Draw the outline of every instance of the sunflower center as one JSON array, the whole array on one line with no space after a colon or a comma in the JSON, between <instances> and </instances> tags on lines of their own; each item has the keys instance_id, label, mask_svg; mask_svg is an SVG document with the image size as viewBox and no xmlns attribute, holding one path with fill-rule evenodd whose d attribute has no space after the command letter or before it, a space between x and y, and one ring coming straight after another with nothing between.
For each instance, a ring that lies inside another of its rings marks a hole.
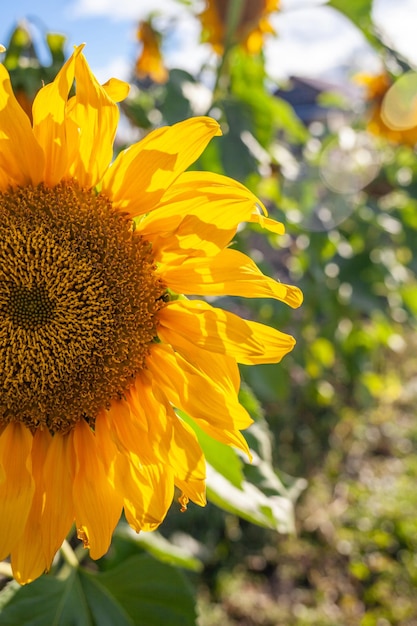
<instances>
[{"instance_id":1,"label":"sunflower center","mask_svg":"<svg viewBox=\"0 0 417 626\"><path fill-rule=\"evenodd\" d=\"M46 289L42 286L35 286L31 288L19 285L11 284L10 293L8 304L5 308L6 315L8 313L11 320L14 324L27 329L36 327L45 324L50 320L54 310L54 304L49 297Z\"/></svg>"},{"instance_id":2,"label":"sunflower center","mask_svg":"<svg viewBox=\"0 0 417 626\"><path fill-rule=\"evenodd\" d=\"M150 346L157 336L158 312L164 304L165 287L157 275L150 244L134 231L131 220L114 209L107 197L82 189L75 182L66 182L52 188L43 186L19 188L0 194L0 370L0 426L11 421L21 421L33 431L41 427L54 432L69 432L81 418L93 425L99 411L109 406L112 400L121 398L135 377L145 366Z\"/></svg>"}]
</instances>

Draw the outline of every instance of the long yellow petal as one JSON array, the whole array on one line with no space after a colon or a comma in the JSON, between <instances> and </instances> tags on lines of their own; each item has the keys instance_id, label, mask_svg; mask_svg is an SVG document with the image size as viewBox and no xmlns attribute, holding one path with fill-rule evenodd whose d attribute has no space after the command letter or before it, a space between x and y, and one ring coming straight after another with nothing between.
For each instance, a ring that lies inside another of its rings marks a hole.
<instances>
[{"instance_id":1,"label":"long yellow petal","mask_svg":"<svg viewBox=\"0 0 417 626\"><path fill-rule=\"evenodd\" d=\"M97 184L101 179L113 156L113 145L119 118L119 111L116 103L108 94L117 86L113 84L107 89L100 85L91 71L83 54L79 54L75 59L76 94L68 104L67 113L69 121L67 126L68 142L74 145L78 145L78 150L73 156L68 172L84 187L89 188Z\"/></svg>"},{"instance_id":2,"label":"long yellow petal","mask_svg":"<svg viewBox=\"0 0 417 626\"><path fill-rule=\"evenodd\" d=\"M99 448L106 457L105 462L108 466L110 455L105 450L111 448L108 441L109 437L113 440L119 452L114 458L112 465L114 485L122 499L127 521L136 531L143 530L154 530L163 520L172 501L174 484L174 479L172 471L163 457L163 462L158 462L155 448L159 447L154 440L150 441L147 432L143 428L143 424L135 424L135 417L130 409L130 402L122 400L113 402L109 410L102 411L96 420L96 437ZM149 417L157 422L157 417L153 414Z\"/></svg>"},{"instance_id":3,"label":"long yellow petal","mask_svg":"<svg viewBox=\"0 0 417 626\"><path fill-rule=\"evenodd\" d=\"M164 519L173 499L174 491L174 478L172 469L162 464L143 464L138 467L138 463L133 462L133 459L120 454L116 467L116 475L117 485L124 495L123 504L126 518L131 527L138 532L155 530Z\"/></svg>"},{"instance_id":4,"label":"long yellow petal","mask_svg":"<svg viewBox=\"0 0 417 626\"><path fill-rule=\"evenodd\" d=\"M284 226L259 214L257 207L259 202L255 195L239 183L224 176L202 172L185 172L173 184L164 195L157 209L146 216L138 225L138 231L152 243L155 258L163 263L175 262L179 264L183 262L183 257L213 256L228 245L236 233L239 224L246 221L261 223L276 232L284 233Z\"/></svg>"},{"instance_id":5,"label":"long yellow petal","mask_svg":"<svg viewBox=\"0 0 417 626\"><path fill-rule=\"evenodd\" d=\"M70 154L77 150L78 140L74 145L74 136L69 143L68 132L68 124L66 118L66 112L68 96L74 80L76 59L81 53L83 46L78 46L72 55L60 70L53 82L41 88L35 98L33 105L33 131L44 152L46 161L43 181L48 185L56 185L67 174L70 163Z\"/></svg>"},{"instance_id":6,"label":"long yellow petal","mask_svg":"<svg viewBox=\"0 0 417 626\"><path fill-rule=\"evenodd\" d=\"M177 293L187 294L212 295L219 296L224 295L250 297L267 297L281 300L293 308L299 307L302 302L302 293L298 288L277 281L263 274L252 260L241 252L227 248L213 258L203 258L189 259L177 266L170 264L160 266L159 271L166 285Z\"/></svg>"},{"instance_id":7,"label":"long yellow petal","mask_svg":"<svg viewBox=\"0 0 417 626\"><path fill-rule=\"evenodd\" d=\"M138 455L143 463L153 464L159 462L165 462L165 455L161 451L161 437L165 436L166 429L165 425L166 421L164 407L154 404L152 410L148 411L146 388L141 385L139 393L134 387L126 391L126 399L113 401L110 407L96 423L96 433L99 439L101 434L100 429L105 427L109 432L117 447L118 451L122 454L130 453ZM138 384L137 378L134 385Z\"/></svg>"},{"instance_id":8,"label":"long yellow petal","mask_svg":"<svg viewBox=\"0 0 417 626\"><path fill-rule=\"evenodd\" d=\"M154 209L165 192L181 173L198 158L213 136L221 134L217 123L210 118L202 117L196 117L178 123L170 127L163 127L152 132L144 139L120 153L103 178L102 190L109 196L115 207L126 212L132 217L144 214Z\"/></svg>"},{"instance_id":9,"label":"long yellow petal","mask_svg":"<svg viewBox=\"0 0 417 626\"><path fill-rule=\"evenodd\" d=\"M185 360L180 354L176 354L169 346L161 344L155 344L152 348L147 364L157 386L163 390L173 405L182 410L195 420L205 431L222 441L236 446L248 453L247 444L238 431L241 424L248 426L251 420L244 408L239 404L234 393L225 394L224 388L217 385L201 371ZM233 432L233 444L230 438Z\"/></svg>"},{"instance_id":10,"label":"long yellow petal","mask_svg":"<svg viewBox=\"0 0 417 626\"><path fill-rule=\"evenodd\" d=\"M194 431L171 411L172 415L173 434L169 448L169 462L174 471L176 485L178 486L187 497L200 506L206 506L206 488L205 484L206 474L205 458L201 449Z\"/></svg>"},{"instance_id":11,"label":"long yellow petal","mask_svg":"<svg viewBox=\"0 0 417 626\"><path fill-rule=\"evenodd\" d=\"M30 582L38 577L49 568L53 555L48 560L45 556L42 541L42 514L44 498L44 490L43 469L48 448L51 442L52 438L48 430L37 430L33 438L32 453L32 473L35 484L35 490L31 508L24 532L21 539L13 550L11 556L11 562L14 578L22 585Z\"/></svg>"},{"instance_id":12,"label":"long yellow petal","mask_svg":"<svg viewBox=\"0 0 417 626\"><path fill-rule=\"evenodd\" d=\"M161 388L157 385L141 386L137 388L141 398L147 397L148 408L157 404L160 408L161 419L156 420L162 427L159 437L165 453L164 461L170 465L174 472L175 482L186 495L190 499L201 506L206 505L205 490L205 482L206 474L205 459L194 431L182 420L176 415ZM146 395L142 393L145 388L149 391ZM161 417L161 408L165 415Z\"/></svg>"},{"instance_id":13,"label":"long yellow petal","mask_svg":"<svg viewBox=\"0 0 417 626\"><path fill-rule=\"evenodd\" d=\"M222 309L215 308L203 301L191 300L193 301L175 301L168 304L160 313L158 335L166 342L174 346L187 346L191 348L193 344L212 352L232 355L238 363L247 364L274 363L278 362L295 346L295 338L271 327L255 322L245 320L234 314Z\"/></svg>"},{"instance_id":14,"label":"long yellow petal","mask_svg":"<svg viewBox=\"0 0 417 626\"><path fill-rule=\"evenodd\" d=\"M22 185L37 184L42 180L44 157L42 151L33 134L29 118L15 98L8 73L5 67L0 63L0 190L5 192L10 185Z\"/></svg>"},{"instance_id":15,"label":"long yellow petal","mask_svg":"<svg viewBox=\"0 0 417 626\"><path fill-rule=\"evenodd\" d=\"M60 548L74 521L74 509L72 489L75 467L75 458L71 438L67 435L55 434L49 446L43 466L43 480L45 487L45 496L42 519L42 540L46 561L50 564L56 552Z\"/></svg>"},{"instance_id":16,"label":"long yellow petal","mask_svg":"<svg viewBox=\"0 0 417 626\"><path fill-rule=\"evenodd\" d=\"M33 437L28 429L21 424L12 422L6 426L0 436L0 560L4 559L17 545L23 534L32 504L35 488L32 472L31 451Z\"/></svg>"},{"instance_id":17,"label":"long yellow petal","mask_svg":"<svg viewBox=\"0 0 417 626\"><path fill-rule=\"evenodd\" d=\"M75 456L75 473L73 483L73 496L75 516L78 536L90 550L91 557L96 560L106 553L110 544L113 531L120 517L122 505L122 500L111 480L101 459L102 453L97 444L96 438L85 421L81 420L69 434L73 441Z\"/></svg>"}]
</instances>

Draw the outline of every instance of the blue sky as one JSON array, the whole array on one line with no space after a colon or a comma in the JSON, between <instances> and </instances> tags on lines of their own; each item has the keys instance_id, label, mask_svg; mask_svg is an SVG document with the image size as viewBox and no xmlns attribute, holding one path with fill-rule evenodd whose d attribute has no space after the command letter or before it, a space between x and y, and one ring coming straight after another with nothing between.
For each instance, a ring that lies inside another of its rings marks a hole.
<instances>
[{"instance_id":1,"label":"blue sky","mask_svg":"<svg viewBox=\"0 0 417 626\"><path fill-rule=\"evenodd\" d=\"M34 32L53 31L64 33L68 39L68 53L74 44L87 42L85 53L93 70L103 82L111 76L126 77L138 50L135 40L135 31L138 20L146 16L150 9L164 11L160 23L167 33L166 50L169 65L194 71L209 52L207 48L197 45L199 33L197 23L175 0L53 0L19 0L8 2L3 1L0 34L0 42L5 43L11 30L18 20L26 18L33 19L35 26ZM340 76L340 68L349 68L357 71L363 67L377 71L376 62L359 35L351 25L328 7L322 6L324 0L282 0L283 10L275 15L274 24L279 36L269 41L266 49L269 73L276 79L291 74L328 77ZM415 44L415 25L417 21L417 0L374 0L375 16L393 41L417 62L417 50ZM202 0L194 0L197 8Z\"/></svg>"}]
</instances>

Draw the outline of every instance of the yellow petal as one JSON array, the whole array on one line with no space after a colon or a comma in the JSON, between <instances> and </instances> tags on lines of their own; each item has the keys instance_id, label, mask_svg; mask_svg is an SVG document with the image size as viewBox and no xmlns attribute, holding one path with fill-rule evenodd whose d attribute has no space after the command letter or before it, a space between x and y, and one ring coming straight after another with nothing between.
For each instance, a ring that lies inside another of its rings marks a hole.
<instances>
[{"instance_id":1,"label":"yellow petal","mask_svg":"<svg viewBox=\"0 0 417 626\"><path fill-rule=\"evenodd\" d=\"M8 73L4 66L0 64L0 190L6 191L9 185L37 185L42 179L44 158L42 151L33 134L29 118L15 98Z\"/></svg>"},{"instance_id":2,"label":"yellow petal","mask_svg":"<svg viewBox=\"0 0 417 626\"><path fill-rule=\"evenodd\" d=\"M78 140L73 146L74 136L69 143L68 133L69 129L66 118L67 99L74 80L76 58L81 54L83 46L78 46L72 55L60 70L53 82L41 88L35 98L33 105L33 131L44 152L46 161L43 181L48 185L56 185L67 174L70 161L70 154L77 150Z\"/></svg>"},{"instance_id":3,"label":"yellow petal","mask_svg":"<svg viewBox=\"0 0 417 626\"><path fill-rule=\"evenodd\" d=\"M251 215L250 221L259 225L263 228L275 234L281 235L285 233L285 229L283 224L274 220L263 215L258 212L253 212Z\"/></svg>"},{"instance_id":4,"label":"yellow petal","mask_svg":"<svg viewBox=\"0 0 417 626\"><path fill-rule=\"evenodd\" d=\"M201 348L195 344L188 342L179 342L174 347L188 362L198 369L202 371L212 380L225 389L227 393L234 393L237 397L240 387L240 372L235 358L226 354L214 353ZM246 425L239 425L240 429L246 428L252 421L250 418Z\"/></svg>"},{"instance_id":5,"label":"yellow petal","mask_svg":"<svg viewBox=\"0 0 417 626\"><path fill-rule=\"evenodd\" d=\"M213 258L204 259L188 259L178 266L170 265L161 265L159 270L166 285L175 292L185 294L214 295L219 296L224 295L250 297L268 297L281 300L293 308L298 307L302 302L302 292L296 287L284 284L264 275L250 258L237 250L225 249Z\"/></svg>"},{"instance_id":6,"label":"yellow petal","mask_svg":"<svg viewBox=\"0 0 417 626\"><path fill-rule=\"evenodd\" d=\"M126 212L132 217L144 214L154 209L164 193L182 172L199 157L212 137L220 134L219 126L213 119L204 117L196 117L176 124L170 127L166 127L155 130L141 141L120 153L103 178L102 190L109 196L115 207Z\"/></svg>"},{"instance_id":7,"label":"yellow petal","mask_svg":"<svg viewBox=\"0 0 417 626\"><path fill-rule=\"evenodd\" d=\"M129 523L136 531L143 530L153 530L162 522L172 501L174 481L172 472L169 466L156 460L155 448L157 443L149 438L146 431L136 424L128 401L114 401L108 411L102 411L96 421L96 436L98 445L103 453L103 448L109 447L108 437L113 438L119 452L114 459L113 467L115 488L122 498L126 516ZM155 414L149 417L156 420Z\"/></svg>"},{"instance_id":8,"label":"yellow petal","mask_svg":"<svg viewBox=\"0 0 417 626\"><path fill-rule=\"evenodd\" d=\"M44 496L44 490L43 469L48 448L51 442L52 438L47 430L37 430L33 438L32 453L32 473L35 484L35 490L31 508L23 535L11 555L11 562L14 578L21 584L26 584L38 577L49 568L52 558L46 559L42 543L42 515Z\"/></svg>"},{"instance_id":9,"label":"yellow petal","mask_svg":"<svg viewBox=\"0 0 417 626\"><path fill-rule=\"evenodd\" d=\"M160 326L157 332L161 338L175 347L187 345L191 348L193 344L212 352L232 355L238 363L247 364L274 363L279 362L295 345L295 338L271 327L255 322L245 320L234 314L221 309L215 308L203 301L175 301L170 303L160 311L159 318Z\"/></svg>"},{"instance_id":10,"label":"yellow petal","mask_svg":"<svg viewBox=\"0 0 417 626\"><path fill-rule=\"evenodd\" d=\"M49 446L43 466L43 477L45 488L45 496L42 519L42 540L46 559L49 565L56 552L60 548L74 521L74 508L72 491L75 468L75 458L71 438L67 435L55 434Z\"/></svg>"},{"instance_id":11,"label":"yellow petal","mask_svg":"<svg viewBox=\"0 0 417 626\"><path fill-rule=\"evenodd\" d=\"M140 464L129 457L120 455L117 462L116 471L116 477L118 488L125 494L123 502L126 518L131 527L138 532L142 530L149 531L156 529L163 520L172 502L174 491L174 478L172 469L162 464Z\"/></svg>"},{"instance_id":12,"label":"yellow petal","mask_svg":"<svg viewBox=\"0 0 417 626\"><path fill-rule=\"evenodd\" d=\"M174 471L176 485L178 486L187 497L200 506L206 506L206 488L205 484L206 474L205 458L194 432L191 428L171 411L172 415L173 435L169 447L169 462Z\"/></svg>"},{"instance_id":13,"label":"yellow petal","mask_svg":"<svg viewBox=\"0 0 417 626\"><path fill-rule=\"evenodd\" d=\"M185 172L173 184L164 195L156 210L147 215L138 225L138 231L152 243L155 258L163 263L182 263L181 257L206 256L213 256L228 245L235 235L239 224L246 221L255 221L274 229L274 232L284 233L283 226L259 214L257 207L259 201L249 190L239 183L224 176L201 172Z\"/></svg>"},{"instance_id":14,"label":"yellow petal","mask_svg":"<svg viewBox=\"0 0 417 626\"><path fill-rule=\"evenodd\" d=\"M107 93L112 90L117 92L115 83L107 89L102 87L91 72L84 55L80 54L75 60L76 95L71 100L68 106L67 113L69 120L67 131L69 144L78 145L77 152L73 155L69 170L70 175L76 179L84 187L90 188L100 181L113 156L113 145L119 118L119 111L117 105Z\"/></svg>"},{"instance_id":15,"label":"yellow petal","mask_svg":"<svg viewBox=\"0 0 417 626\"><path fill-rule=\"evenodd\" d=\"M122 504L122 499L115 489L112 479L108 474L101 458L102 454L93 433L85 421L81 420L69 435L72 439L75 453L75 472L73 484L73 496L75 516L78 536L90 550L90 554L93 559L99 558L106 553L110 544L113 531L120 517Z\"/></svg>"},{"instance_id":16,"label":"yellow petal","mask_svg":"<svg viewBox=\"0 0 417 626\"><path fill-rule=\"evenodd\" d=\"M6 426L0 436L0 560L4 559L14 548L22 537L31 507L35 488L32 472L31 459L32 436L29 430L21 424L12 422Z\"/></svg>"},{"instance_id":17,"label":"yellow petal","mask_svg":"<svg viewBox=\"0 0 417 626\"><path fill-rule=\"evenodd\" d=\"M248 448L244 439L237 430L241 424L248 426L251 420L244 408L238 402L235 393L225 393L225 388L217 384L202 372L184 359L180 354L176 354L170 347L162 344L155 344L152 348L147 364L157 386L162 389L173 405L182 410L195 420L204 430L221 441L232 444L248 453Z\"/></svg>"},{"instance_id":18,"label":"yellow petal","mask_svg":"<svg viewBox=\"0 0 417 626\"><path fill-rule=\"evenodd\" d=\"M165 415L161 406L153 406L151 411L147 410L146 388L141 386L139 392L132 388L126 392L126 400L117 400L112 402L110 408L96 422L96 433L100 441L101 428L105 427L109 432L121 454L134 454L141 458L141 462L151 464L166 460L165 453L161 453L161 437L165 437Z\"/></svg>"},{"instance_id":19,"label":"yellow petal","mask_svg":"<svg viewBox=\"0 0 417 626\"><path fill-rule=\"evenodd\" d=\"M159 405L159 413L161 417L161 408L164 413L162 419L154 420L162 426L163 435L160 439L165 448L165 463L169 463L174 472L175 482L189 498L201 506L206 505L205 492L206 469L204 456L194 431L182 420L176 415L161 388L154 384L150 396L149 391L151 386L148 386L148 403L151 397L151 403ZM144 399L143 384L139 389L140 396Z\"/></svg>"},{"instance_id":20,"label":"yellow petal","mask_svg":"<svg viewBox=\"0 0 417 626\"><path fill-rule=\"evenodd\" d=\"M102 87L106 92L109 98L115 102L120 102L126 98L128 94L130 89L130 85L126 82L115 78L110 78L106 83L102 84Z\"/></svg>"}]
</instances>

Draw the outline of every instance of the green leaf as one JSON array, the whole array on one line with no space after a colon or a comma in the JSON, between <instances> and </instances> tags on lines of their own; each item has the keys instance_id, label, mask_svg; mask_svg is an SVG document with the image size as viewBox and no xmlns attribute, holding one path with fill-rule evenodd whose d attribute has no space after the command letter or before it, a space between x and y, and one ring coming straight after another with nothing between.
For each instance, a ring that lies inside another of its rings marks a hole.
<instances>
[{"instance_id":1,"label":"green leaf","mask_svg":"<svg viewBox=\"0 0 417 626\"><path fill-rule=\"evenodd\" d=\"M134 619L129 617L123 606L118 603L108 589L100 584L99 575L90 574L85 571L80 569L79 574L80 580L91 614L91 623L100 626L113 626L117 623L117 626L131 626L136 623Z\"/></svg>"},{"instance_id":2,"label":"green leaf","mask_svg":"<svg viewBox=\"0 0 417 626\"><path fill-rule=\"evenodd\" d=\"M66 36L59 33L46 33L46 42L50 52L52 59L52 63L58 65L62 65L65 61L65 50Z\"/></svg>"},{"instance_id":3,"label":"green leaf","mask_svg":"<svg viewBox=\"0 0 417 626\"><path fill-rule=\"evenodd\" d=\"M174 545L157 531L136 533L126 524L119 523L115 531L115 536L120 537L129 541L142 548L159 560L174 566L184 568L193 571L201 571L203 566L200 560L196 558L184 549Z\"/></svg>"},{"instance_id":4,"label":"green leaf","mask_svg":"<svg viewBox=\"0 0 417 626\"><path fill-rule=\"evenodd\" d=\"M120 565L110 571L99 574L94 577L95 582L106 589L131 618L133 626L160 626L164 624L171 626L195 626L196 620L196 615L193 589L183 574L178 570L160 562L149 555L138 555L130 558ZM112 622L119 626L119 621Z\"/></svg>"},{"instance_id":5,"label":"green leaf","mask_svg":"<svg viewBox=\"0 0 417 626\"><path fill-rule=\"evenodd\" d=\"M46 626L70 626L74 624L78 626L91 626L95 623L91 619L87 601L81 585L78 573L74 571L64 580L59 580L46 575L30 584L19 589L2 609L0 616L0 626Z\"/></svg>"},{"instance_id":6,"label":"green leaf","mask_svg":"<svg viewBox=\"0 0 417 626\"><path fill-rule=\"evenodd\" d=\"M187 86L195 84L195 80L192 75L183 70L177 69L172 69L169 74L169 79L157 102L157 107L168 124L172 124L185 119L193 115L193 110L190 101L185 95Z\"/></svg>"},{"instance_id":7,"label":"green leaf","mask_svg":"<svg viewBox=\"0 0 417 626\"><path fill-rule=\"evenodd\" d=\"M357 26L362 29L364 26L368 27L372 24L371 15L373 0L351 0L347 3L346 0L330 0L329 5L338 10L347 17Z\"/></svg>"},{"instance_id":8,"label":"green leaf","mask_svg":"<svg viewBox=\"0 0 417 626\"><path fill-rule=\"evenodd\" d=\"M252 117L250 109L245 103L231 97L225 100L221 103L224 112L228 130L223 136L220 145L220 151L223 168L227 175L239 180L244 181L249 175L258 170L258 164L257 160L243 139L246 133L252 131Z\"/></svg>"},{"instance_id":9,"label":"green leaf","mask_svg":"<svg viewBox=\"0 0 417 626\"><path fill-rule=\"evenodd\" d=\"M32 63L35 61L37 66L39 65L30 34L26 28L18 24L11 34L9 41L6 44L6 51L4 59L4 64L7 68L9 70L16 68L21 62L24 55L29 56ZM26 66L27 64L27 58L26 60Z\"/></svg>"},{"instance_id":10,"label":"green leaf","mask_svg":"<svg viewBox=\"0 0 417 626\"><path fill-rule=\"evenodd\" d=\"M95 626L159 626L164 623L174 626L195 626L195 612L193 592L188 582L180 571L158 561L147 555L134 555L112 570L102 573L91 573L81 568L74 570L63 580L47 575L9 595L10 599L3 605L0 615L0 626Z\"/></svg>"},{"instance_id":11,"label":"green leaf","mask_svg":"<svg viewBox=\"0 0 417 626\"><path fill-rule=\"evenodd\" d=\"M294 532L293 503L305 485L305 481L293 479L289 490L283 483L273 468L271 461L272 457L270 435L266 421L261 419L250 427L245 434L249 443L253 459L252 463L241 459L236 450L214 439L202 431L186 414L179 412L181 416L195 431L207 461L207 493L209 500L218 506L255 524L282 532Z\"/></svg>"},{"instance_id":12,"label":"green leaf","mask_svg":"<svg viewBox=\"0 0 417 626\"><path fill-rule=\"evenodd\" d=\"M223 509L232 513L252 523L281 532L285 533L294 531L294 519L293 504L289 497L276 495L265 495L256 485L244 480L240 489L234 486L223 476L208 464L207 471L207 493L210 501Z\"/></svg>"}]
</instances>

